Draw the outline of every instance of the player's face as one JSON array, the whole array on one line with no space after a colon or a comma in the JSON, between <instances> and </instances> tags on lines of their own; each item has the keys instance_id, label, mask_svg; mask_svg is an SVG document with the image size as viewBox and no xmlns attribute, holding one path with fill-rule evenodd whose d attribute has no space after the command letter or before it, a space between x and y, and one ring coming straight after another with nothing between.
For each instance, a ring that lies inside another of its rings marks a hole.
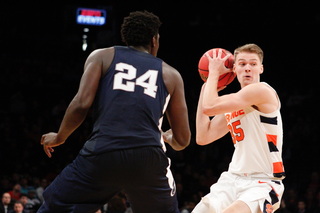
<instances>
[{"instance_id":1,"label":"player's face","mask_svg":"<svg viewBox=\"0 0 320 213\"><path fill-rule=\"evenodd\" d=\"M233 70L237 74L237 78L240 83L241 87L243 87L247 85L252 83L256 83L260 81L260 75L263 71L263 66L257 54L253 53L242 52L237 55Z\"/></svg>"}]
</instances>

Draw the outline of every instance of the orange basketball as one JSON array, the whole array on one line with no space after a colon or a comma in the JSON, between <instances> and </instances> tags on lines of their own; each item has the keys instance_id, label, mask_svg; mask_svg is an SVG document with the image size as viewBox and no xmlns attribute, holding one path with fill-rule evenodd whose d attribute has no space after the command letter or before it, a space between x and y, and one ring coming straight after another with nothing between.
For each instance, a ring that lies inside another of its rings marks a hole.
<instances>
[{"instance_id":1,"label":"orange basketball","mask_svg":"<svg viewBox=\"0 0 320 213\"><path fill-rule=\"evenodd\" d=\"M231 53L227 50L222 48L214 48L207 51L201 57L198 64L198 71L202 80L205 82L206 82L209 73L208 64L209 66L209 61L205 54L208 52L211 57L213 56L213 50L217 50L222 49L222 57L224 57L227 53ZM235 79L236 75L234 72L229 72L224 74L219 77L218 86L218 88L225 86L226 86L232 82ZM228 68L233 68L234 61L234 57L232 54L225 62L225 67ZM216 54L218 54L218 51L216 51Z\"/></svg>"}]
</instances>

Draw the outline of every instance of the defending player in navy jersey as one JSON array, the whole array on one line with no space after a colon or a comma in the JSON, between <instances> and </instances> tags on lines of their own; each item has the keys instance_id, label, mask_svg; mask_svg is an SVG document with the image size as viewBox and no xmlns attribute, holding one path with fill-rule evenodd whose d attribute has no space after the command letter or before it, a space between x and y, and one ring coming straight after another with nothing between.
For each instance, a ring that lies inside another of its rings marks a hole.
<instances>
[{"instance_id":1,"label":"defending player in navy jersey","mask_svg":"<svg viewBox=\"0 0 320 213\"><path fill-rule=\"evenodd\" d=\"M90 108L93 109L95 121L91 136L85 143L79 154L72 163L65 167L62 171L46 189L44 193L44 202L38 212L82 212L87 213L96 211L116 194L122 190L126 193L134 213L179 213L175 190L175 185L170 169L170 160L165 153L165 141L175 150L181 150L188 146L190 141L190 133L187 108L185 100L183 81L178 71L160 59L156 57L159 46L159 29L161 22L157 16L147 11L136 11L125 17L121 29L122 39L128 46L117 46L96 50L91 53L86 61L78 92L73 99L67 109L59 129L57 133L51 132L43 135L41 141L45 152L50 158L54 147L61 145L66 142L67 138L78 128L85 119ZM160 129L165 112L168 119L171 129L164 133Z\"/></svg>"}]
</instances>

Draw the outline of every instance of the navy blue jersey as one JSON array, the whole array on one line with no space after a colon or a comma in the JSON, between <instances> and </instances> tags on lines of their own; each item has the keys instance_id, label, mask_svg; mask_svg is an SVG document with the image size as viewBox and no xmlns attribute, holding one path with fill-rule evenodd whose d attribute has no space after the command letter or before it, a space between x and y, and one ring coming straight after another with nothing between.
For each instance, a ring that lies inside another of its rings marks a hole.
<instances>
[{"instance_id":1,"label":"navy blue jersey","mask_svg":"<svg viewBox=\"0 0 320 213\"><path fill-rule=\"evenodd\" d=\"M104 77L101 79L93 109L95 121L92 134L81 151L82 154L98 154L108 151L148 146L162 146L160 129L161 121L166 106L169 99L169 94L163 81L162 74L162 60L150 54L136 50L132 48L121 46L115 46L115 52L114 59Z\"/></svg>"}]
</instances>

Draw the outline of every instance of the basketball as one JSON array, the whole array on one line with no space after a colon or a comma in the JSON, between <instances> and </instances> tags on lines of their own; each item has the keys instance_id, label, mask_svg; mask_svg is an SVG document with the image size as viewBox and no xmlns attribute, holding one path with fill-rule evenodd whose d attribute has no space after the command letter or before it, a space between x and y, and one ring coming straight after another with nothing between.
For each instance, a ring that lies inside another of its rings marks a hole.
<instances>
[{"instance_id":1,"label":"basketball","mask_svg":"<svg viewBox=\"0 0 320 213\"><path fill-rule=\"evenodd\" d=\"M208 52L211 57L213 56L213 50L217 50L222 49L222 55L220 56L224 57L227 53L231 53L227 50L222 48L214 48L205 52L201 57L198 64L198 71L202 80L203 80L205 83L208 77L209 69L208 70L209 61L205 54ZM234 72L227 72L229 73L222 74L219 78L218 84L218 88L225 86L226 86L232 82L235 79L236 75ZM234 58L234 57L232 54L225 62L225 67L228 68L233 68ZM216 54L218 54L218 51L216 51Z\"/></svg>"}]
</instances>

